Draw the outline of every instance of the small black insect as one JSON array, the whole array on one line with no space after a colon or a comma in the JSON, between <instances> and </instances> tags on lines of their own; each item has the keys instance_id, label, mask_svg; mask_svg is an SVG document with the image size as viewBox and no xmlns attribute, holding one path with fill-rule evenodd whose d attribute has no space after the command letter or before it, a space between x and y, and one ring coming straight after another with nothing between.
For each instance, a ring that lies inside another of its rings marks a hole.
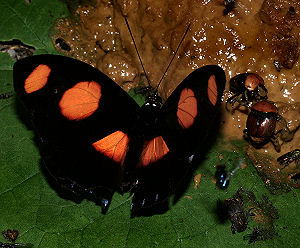
<instances>
[{"instance_id":1,"label":"small black insect","mask_svg":"<svg viewBox=\"0 0 300 248\"><path fill-rule=\"evenodd\" d=\"M223 14L226 15L230 12L235 8L235 0L224 0L224 3L225 9L223 10Z\"/></svg>"},{"instance_id":2,"label":"small black insect","mask_svg":"<svg viewBox=\"0 0 300 248\"><path fill-rule=\"evenodd\" d=\"M226 167L225 165L218 165L216 168L216 170L215 177L217 181L216 182L217 187L221 189L225 189L229 186L230 178L242 165L244 161L244 159L243 158L239 158L237 164L233 170L229 172L227 172Z\"/></svg>"},{"instance_id":3,"label":"small black insect","mask_svg":"<svg viewBox=\"0 0 300 248\"><path fill-rule=\"evenodd\" d=\"M260 101L251 107L251 111L248 116L246 124L246 128L244 131L245 138L249 140L255 147L261 146L271 141L274 146L276 151L279 152L281 148L278 139L279 135L283 141L290 141L293 137L293 133L288 129L287 124L285 120L282 116L278 114L278 110L276 106L272 102L268 101Z\"/></svg>"},{"instance_id":4,"label":"small black insect","mask_svg":"<svg viewBox=\"0 0 300 248\"><path fill-rule=\"evenodd\" d=\"M258 74L252 73L242 73L230 79L229 83L230 85L230 91L234 93L234 95L226 100L226 108L228 111L228 104L229 102L232 108L232 112L240 106L245 106L250 107L253 102L253 101L257 101L267 99L267 95L268 91L264 85L264 81ZM235 108L234 106L237 101L238 104Z\"/></svg>"},{"instance_id":5,"label":"small black insect","mask_svg":"<svg viewBox=\"0 0 300 248\"><path fill-rule=\"evenodd\" d=\"M60 38L57 38L55 41L56 46L63 50L67 51L71 51L71 48L64 39Z\"/></svg>"},{"instance_id":6,"label":"small black insect","mask_svg":"<svg viewBox=\"0 0 300 248\"><path fill-rule=\"evenodd\" d=\"M0 94L0 99L7 99L13 96L13 93L11 92L7 93L4 93Z\"/></svg>"},{"instance_id":7,"label":"small black insect","mask_svg":"<svg viewBox=\"0 0 300 248\"><path fill-rule=\"evenodd\" d=\"M232 198L224 200L224 204L228 211L228 217L232 224L231 226L231 230L234 235L235 233L235 231L240 232L242 232L246 230L248 223L248 214L247 216L244 212L243 206L243 202L238 198Z\"/></svg>"},{"instance_id":8,"label":"small black insect","mask_svg":"<svg viewBox=\"0 0 300 248\"><path fill-rule=\"evenodd\" d=\"M300 161L300 149L296 149L283 155L277 158L277 162L281 163L280 164L280 165L284 165L283 169L284 168L290 164L290 163L295 162L296 166L298 166Z\"/></svg>"}]
</instances>

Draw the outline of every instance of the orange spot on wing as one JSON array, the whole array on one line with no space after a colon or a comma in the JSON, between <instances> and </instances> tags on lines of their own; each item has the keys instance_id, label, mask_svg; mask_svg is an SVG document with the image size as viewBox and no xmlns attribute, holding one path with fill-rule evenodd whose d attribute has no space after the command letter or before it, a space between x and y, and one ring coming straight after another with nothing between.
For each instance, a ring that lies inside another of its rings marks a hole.
<instances>
[{"instance_id":1,"label":"orange spot on wing","mask_svg":"<svg viewBox=\"0 0 300 248\"><path fill-rule=\"evenodd\" d=\"M159 160L169 152L169 149L166 144L162 136L158 136L146 143L146 144L144 147L141 157L141 163L143 167L145 167L149 165L151 163L153 163Z\"/></svg>"},{"instance_id":2,"label":"orange spot on wing","mask_svg":"<svg viewBox=\"0 0 300 248\"><path fill-rule=\"evenodd\" d=\"M36 91L39 90L45 86L48 80L49 74L50 76L51 69L49 66L42 64L41 64L34 69L26 79L24 85L25 92L28 93L28 94Z\"/></svg>"},{"instance_id":3,"label":"orange spot on wing","mask_svg":"<svg viewBox=\"0 0 300 248\"><path fill-rule=\"evenodd\" d=\"M70 120L81 120L86 118L93 114L97 110L101 96L101 86L94 81L89 82L85 80L84 82L80 82L75 85L64 93L59 103L61 114Z\"/></svg>"},{"instance_id":4,"label":"orange spot on wing","mask_svg":"<svg viewBox=\"0 0 300 248\"><path fill-rule=\"evenodd\" d=\"M186 88L182 90L179 101L178 105L177 114L178 121L182 128L188 128L192 126L197 115L197 100L194 94L193 90L189 89L190 88Z\"/></svg>"},{"instance_id":5,"label":"orange spot on wing","mask_svg":"<svg viewBox=\"0 0 300 248\"><path fill-rule=\"evenodd\" d=\"M113 133L96 142L92 144L95 149L96 150L118 163L119 163L123 164L124 162L128 147L129 139L127 135L121 131L117 131Z\"/></svg>"},{"instance_id":6,"label":"orange spot on wing","mask_svg":"<svg viewBox=\"0 0 300 248\"><path fill-rule=\"evenodd\" d=\"M207 91L208 97L211 103L215 106L217 102L218 93L217 86L215 78L215 75L211 75L209 79L208 80L208 86Z\"/></svg>"}]
</instances>

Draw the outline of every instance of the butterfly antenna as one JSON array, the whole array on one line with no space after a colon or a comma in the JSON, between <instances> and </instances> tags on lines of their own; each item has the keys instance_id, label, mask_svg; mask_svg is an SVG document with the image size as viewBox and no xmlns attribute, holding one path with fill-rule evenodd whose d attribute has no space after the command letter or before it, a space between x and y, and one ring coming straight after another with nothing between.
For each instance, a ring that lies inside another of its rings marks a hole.
<instances>
[{"instance_id":1,"label":"butterfly antenna","mask_svg":"<svg viewBox=\"0 0 300 248\"><path fill-rule=\"evenodd\" d=\"M137 48L136 43L130 28L128 21L126 17L124 17L125 19L126 24L129 31L131 37L134 44L135 49L137 53L139 59L144 72L147 80L148 81L148 85L151 86L151 82L145 70L142 60Z\"/></svg>"},{"instance_id":2,"label":"butterfly antenna","mask_svg":"<svg viewBox=\"0 0 300 248\"><path fill-rule=\"evenodd\" d=\"M189 28L191 24L189 24L179 44L178 45L176 50L172 58L167 67L160 80L155 90L156 93L158 89L158 87L159 87L167 72L175 57L183 41L189 30Z\"/></svg>"}]
</instances>

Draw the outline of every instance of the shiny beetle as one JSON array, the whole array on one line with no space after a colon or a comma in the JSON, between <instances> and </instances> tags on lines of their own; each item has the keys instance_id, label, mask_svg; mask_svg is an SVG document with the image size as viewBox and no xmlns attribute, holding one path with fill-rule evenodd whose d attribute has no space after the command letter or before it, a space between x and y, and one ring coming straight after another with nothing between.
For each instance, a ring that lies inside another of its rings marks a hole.
<instances>
[{"instance_id":1,"label":"shiny beetle","mask_svg":"<svg viewBox=\"0 0 300 248\"><path fill-rule=\"evenodd\" d=\"M224 165L219 165L216 167L215 180L216 178L216 183L217 187L221 189L225 189L227 188L229 184L229 180L230 176L226 169L226 166Z\"/></svg>"},{"instance_id":2,"label":"shiny beetle","mask_svg":"<svg viewBox=\"0 0 300 248\"><path fill-rule=\"evenodd\" d=\"M300 149L296 149L283 155L277 158L277 163L278 161L280 165L284 165L283 169L284 168L290 164L290 163L295 162L296 166L298 166L300 161Z\"/></svg>"},{"instance_id":3,"label":"shiny beetle","mask_svg":"<svg viewBox=\"0 0 300 248\"><path fill-rule=\"evenodd\" d=\"M216 168L215 178L216 180L216 184L219 189L225 189L228 187L230 180L231 176L239 169L240 169L245 160L243 159L245 158L239 158L235 167L232 171L228 172L227 173L226 166L224 165L218 165Z\"/></svg>"},{"instance_id":4,"label":"shiny beetle","mask_svg":"<svg viewBox=\"0 0 300 248\"><path fill-rule=\"evenodd\" d=\"M276 151L279 152L281 148L278 139L278 135L284 141L290 141L293 137L293 133L288 129L287 124L285 120L282 116L278 114L278 110L276 106L272 102L268 101L261 101L251 106L251 111L248 116L246 125L246 129L244 131L245 138L249 140L254 147L259 147L271 141L274 146Z\"/></svg>"},{"instance_id":5,"label":"shiny beetle","mask_svg":"<svg viewBox=\"0 0 300 248\"><path fill-rule=\"evenodd\" d=\"M226 108L228 111L228 103L230 103L232 110L233 113L235 109L239 108L240 105L250 107L253 101L256 101L263 100L267 99L267 95L268 91L264 85L264 81L258 74L252 73L242 73L230 79L229 83L230 85L230 91L235 94L231 97L227 99L226 104ZM234 106L237 101L238 105Z\"/></svg>"}]
</instances>

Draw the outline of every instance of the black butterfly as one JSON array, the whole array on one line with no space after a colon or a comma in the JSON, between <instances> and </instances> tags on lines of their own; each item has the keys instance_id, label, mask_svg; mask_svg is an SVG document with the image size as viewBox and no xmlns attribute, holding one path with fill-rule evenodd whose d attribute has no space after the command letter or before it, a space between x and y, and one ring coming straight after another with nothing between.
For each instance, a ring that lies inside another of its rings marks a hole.
<instances>
[{"instance_id":1,"label":"black butterfly","mask_svg":"<svg viewBox=\"0 0 300 248\"><path fill-rule=\"evenodd\" d=\"M14 86L17 96L29 111L32 122L38 138L38 143L42 157L48 171L62 189L66 189L74 194L94 201L102 207L103 213L107 210L114 192L134 191L131 207L132 216L138 215L141 210L150 209L155 205L168 202L168 198L186 172L194 155L198 154L199 146L205 147L206 138L209 134L217 116L217 110L225 84L225 74L221 68L213 65L205 66L196 70L186 77L162 106L158 93L151 94L146 100L145 104L141 107L111 79L95 68L87 64L68 57L53 55L37 55L17 61L14 66Z\"/></svg>"}]
</instances>

